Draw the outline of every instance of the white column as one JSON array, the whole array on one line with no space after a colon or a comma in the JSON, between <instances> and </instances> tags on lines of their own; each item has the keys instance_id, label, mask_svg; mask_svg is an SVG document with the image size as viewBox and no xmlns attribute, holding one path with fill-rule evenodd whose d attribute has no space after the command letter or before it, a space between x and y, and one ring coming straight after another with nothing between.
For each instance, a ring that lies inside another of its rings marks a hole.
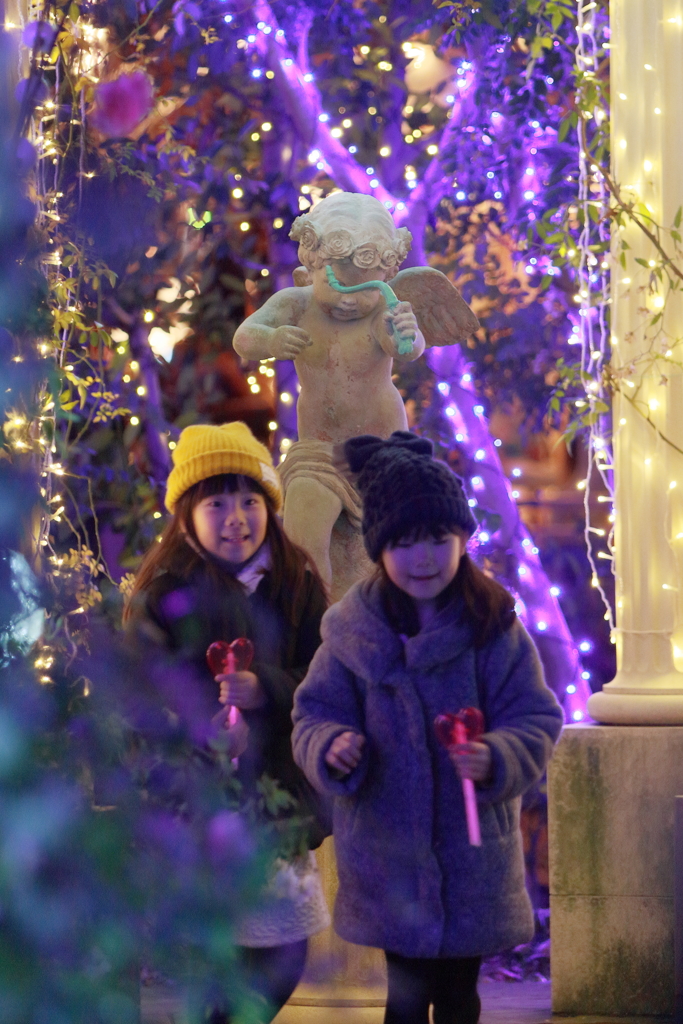
<instances>
[{"instance_id":1,"label":"white column","mask_svg":"<svg viewBox=\"0 0 683 1024\"><path fill-rule=\"evenodd\" d=\"M680 292L667 295L667 283L651 282L651 267L660 260L656 246L631 222L614 232L613 289L613 368L623 379L614 401L616 618L617 676L588 702L589 713L600 722L630 724L683 724L683 594L683 453L683 391L683 303ZM611 0L611 85L613 174L625 197L645 205L655 223L670 229L683 200L683 0ZM619 264L620 240L628 242L626 271ZM664 233L661 244L673 255L673 241ZM649 321L664 308L663 319L653 328ZM645 268L636 263L636 257L647 261Z\"/></svg>"}]
</instances>

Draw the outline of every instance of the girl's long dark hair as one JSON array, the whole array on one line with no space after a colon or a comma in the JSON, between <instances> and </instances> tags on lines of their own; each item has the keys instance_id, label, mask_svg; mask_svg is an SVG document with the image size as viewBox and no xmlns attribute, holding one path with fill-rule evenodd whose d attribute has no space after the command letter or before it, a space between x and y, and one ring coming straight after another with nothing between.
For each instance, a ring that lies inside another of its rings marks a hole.
<instances>
[{"instance_id":1,"label":"girl's long dark hair","mask_svg":"<svg viewBox=\"0 0 683 1024\"><path fill-rule=\"evenodd\" d=\"M192 513L199 502L215 494L249 491L261 494L264 498L268 514L266 535L271 557L271 584L270 597L281 609L290 623L295 627L299 623L310 589L306 576L309 569L324 592L324 587L314 566L310 565L307 554L287 537L269 496L258 482L249 477L236 474L224 474L207 478L190 487L177 501L172 518L166 526L159 540L146 554L138 570L133 588L124 610L123 619L125 623L129 617L137 595L147 590L154 579L164 571L185 579L200 567L204 567L223 587L242 594L243 588L237 579L201 547L194 528Z\"/></svg>"},{"instance_id":2,"label":"girl's long dark hair","mask_svg":"<svg viewBox=\"0 0 683 1024\"><path fill-rule=\"evenodd\" d=\"M510 627L515 617L515 599L501 584L485 575L465 551L461 558L457 573L452 582L438 595L437 604L439 610L459 597L462 602L464 617L472 627L475 647L482 647L488 640L505 631ZM421 630L415 600L391 581L380 560L376 576L380 583L385 613L390 624L396 632L413 637Z\"/></svg>"}]
</instances>

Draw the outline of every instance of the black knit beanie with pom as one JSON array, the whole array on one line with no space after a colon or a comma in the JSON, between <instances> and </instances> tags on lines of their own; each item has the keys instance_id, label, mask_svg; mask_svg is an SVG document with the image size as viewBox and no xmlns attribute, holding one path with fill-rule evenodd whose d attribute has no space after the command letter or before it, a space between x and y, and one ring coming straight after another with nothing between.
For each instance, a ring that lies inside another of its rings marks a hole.
<instances>
[{"instance_id":1,"label":"black knit beanie with pom","mask_svg":"<svg viewBox=\"0 0 683 1024\"><path fill-rule=\"evenodd\" d=\"M366 550L373 561L377 562L386 546L416 533L437 534L458 529L471 536L476 529L476 523L458 478L444 463L433 458L433 447L429 440L404 431L396 431L386 440L370 435L355 437L344 443L344 453L350 469L357 476L356 484L363 501L363 517L362 528Z\"/></svg>"}]
</instances>

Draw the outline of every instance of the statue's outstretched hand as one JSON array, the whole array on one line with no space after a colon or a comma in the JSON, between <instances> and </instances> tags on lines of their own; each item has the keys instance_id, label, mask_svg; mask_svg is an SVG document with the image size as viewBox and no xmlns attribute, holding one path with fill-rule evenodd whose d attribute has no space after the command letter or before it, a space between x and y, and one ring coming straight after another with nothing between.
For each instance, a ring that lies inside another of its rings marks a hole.
<instances>
[{"instance_id":1,"label":"statue's outstretched hand","mask_svg":"<svg viewBox=\"0 0 683 1024\"><path fill-rule=\"evenodd\" d=\"M409 338L414 342L419 330L418 324L410 302L402 301L395 306L393 310L385 312L384 317L384 321L386 328L389 333L396 349L397 344L395 334L400 333L405 338ZM397 348L395 353L399 354Z\"/></svg>"},{"instance_id":2,"label":"statue's outstretched hand","mask_svg":"<svg viewBox=\"0 0 683 1024\"><path fill-rule=\"evenodd\" d=\"M309 334L303 329L287 325L283 325L274 330L271 342L271 355L277 359L287 360L296 358L303 350L311 345L312 341Z\"/></svg>"}]
</instances>

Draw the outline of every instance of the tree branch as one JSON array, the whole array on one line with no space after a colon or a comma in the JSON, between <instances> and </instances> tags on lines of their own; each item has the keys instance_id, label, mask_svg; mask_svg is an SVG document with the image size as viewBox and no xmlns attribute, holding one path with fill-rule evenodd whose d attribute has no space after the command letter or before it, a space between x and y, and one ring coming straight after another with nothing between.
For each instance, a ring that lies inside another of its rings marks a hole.
<instances>
[{"instance_id":1,"label":"tree branch","mask_svg":"<svg viewBox=\"0 0 683 1024\"><path fill-rule=\"evenodd\" d=\"M683 455L683 449L670 440L657 426L650 417L649 412L645 413L640 409L634 398L630 396L623 390L619 388L619 394L630 403L632 407L653 429L661 439L678 453Z\"/></svg>"},{"instance_id":2,"label":"tree branch","mask_svg":"<svg viewBox=\"0 0 683 1024\"><path fill-rule=\"evenodd\" d=\"M157 492L160 501L163 501L165 482L172 467L169 449L161 437L169 429L163 413L162 398L156 359L149 343L149 327L122 308L112 296L108 300L109 307L129 333L129 345L131 354L140 363L140 380L145 388L145 410L142 419L142 428L149 464L149 476Z\"/></svg>"},{"instance_id":3,"label":"tree branch","mask_svg":"<svg viewBox=\"0 0 683 1024\"><path fill-rule=\"evenodd\" d=\"M673 260L664 249L657 235L643 223L641 219L634 213L634 204L625 202L622 198L620 188L605 169L601 168L600 172L604 178L610 193L616 202L619 209L625 213L640 229L655 247L662 257L665 263L679 279L683 281L683 271L677 267Z\"/></svg>"},{"instance_id":4,"label":"tree branch","mask_svg":"<svg viewBox=\"0 0 683 1024\"><path fill-rule=\"evenodd\" d=\"M415 208L424 203L427 208L434 208L447 191L444 183L449 179L443 173L443 168L440 156L437 154L432 158L422 179L412 193L406 204L406 208L398 213L396 219L398 223L404 223L410 220ZM439 148L444 149L448 144L459 126L454 116L446 124L439 142Z\"/></svg>"},{"instance_id":5,"label":"tree branch","mask_svg":"<svg viewBox=\"0 0 683 1024\"><path fill-rule=\"evenodd\" d=\"M272 31L261 38L261 53L273 75L285 107L303 141L312 151L319 149L321 160L339 187L351 191L374 195L383 204L393 211L397 224L404 225L417 220L423 229L428 213L447 191L446 181L440 157L436 155L430 162L420 183L403 203L382 184L370 188L368 175L338 139L332 136L328 125L318 119L322 111L321 95L313 81L306 81L309 71L308 55L305 43L308 37L308 27L299 42L296 58L288 47L268 0L256 0L253 10L255 18L269 26ZM446 146L459 127L459 121L453 117L447 123L440 140L440 150ZM419 252L420 262L424 262L423 249L416 241L416 248Z\"/></svg>"},{"instance_id":6,"label":"tree branch","mask_svg":"<svg viewBox=\"0 0 683 1024\"><path fill-rule=\"evenodd\" d=\"M280 32L278 23L267 0L255 0L254 15L272 29L264 39L262 54L274 76L274 80L286 109L303 141L311 151L319 149L321 159L338 185L350 191L372 194L381 202L392 208L399 202L382 184L370 190L368 176L338 139L333 137L326 123L319 120L319 116L323 111L320 93L313 81L306 81L309 67L306 49L307 28L300 41L296 58L292 53Z\"/></svg>"}]
</instances>

